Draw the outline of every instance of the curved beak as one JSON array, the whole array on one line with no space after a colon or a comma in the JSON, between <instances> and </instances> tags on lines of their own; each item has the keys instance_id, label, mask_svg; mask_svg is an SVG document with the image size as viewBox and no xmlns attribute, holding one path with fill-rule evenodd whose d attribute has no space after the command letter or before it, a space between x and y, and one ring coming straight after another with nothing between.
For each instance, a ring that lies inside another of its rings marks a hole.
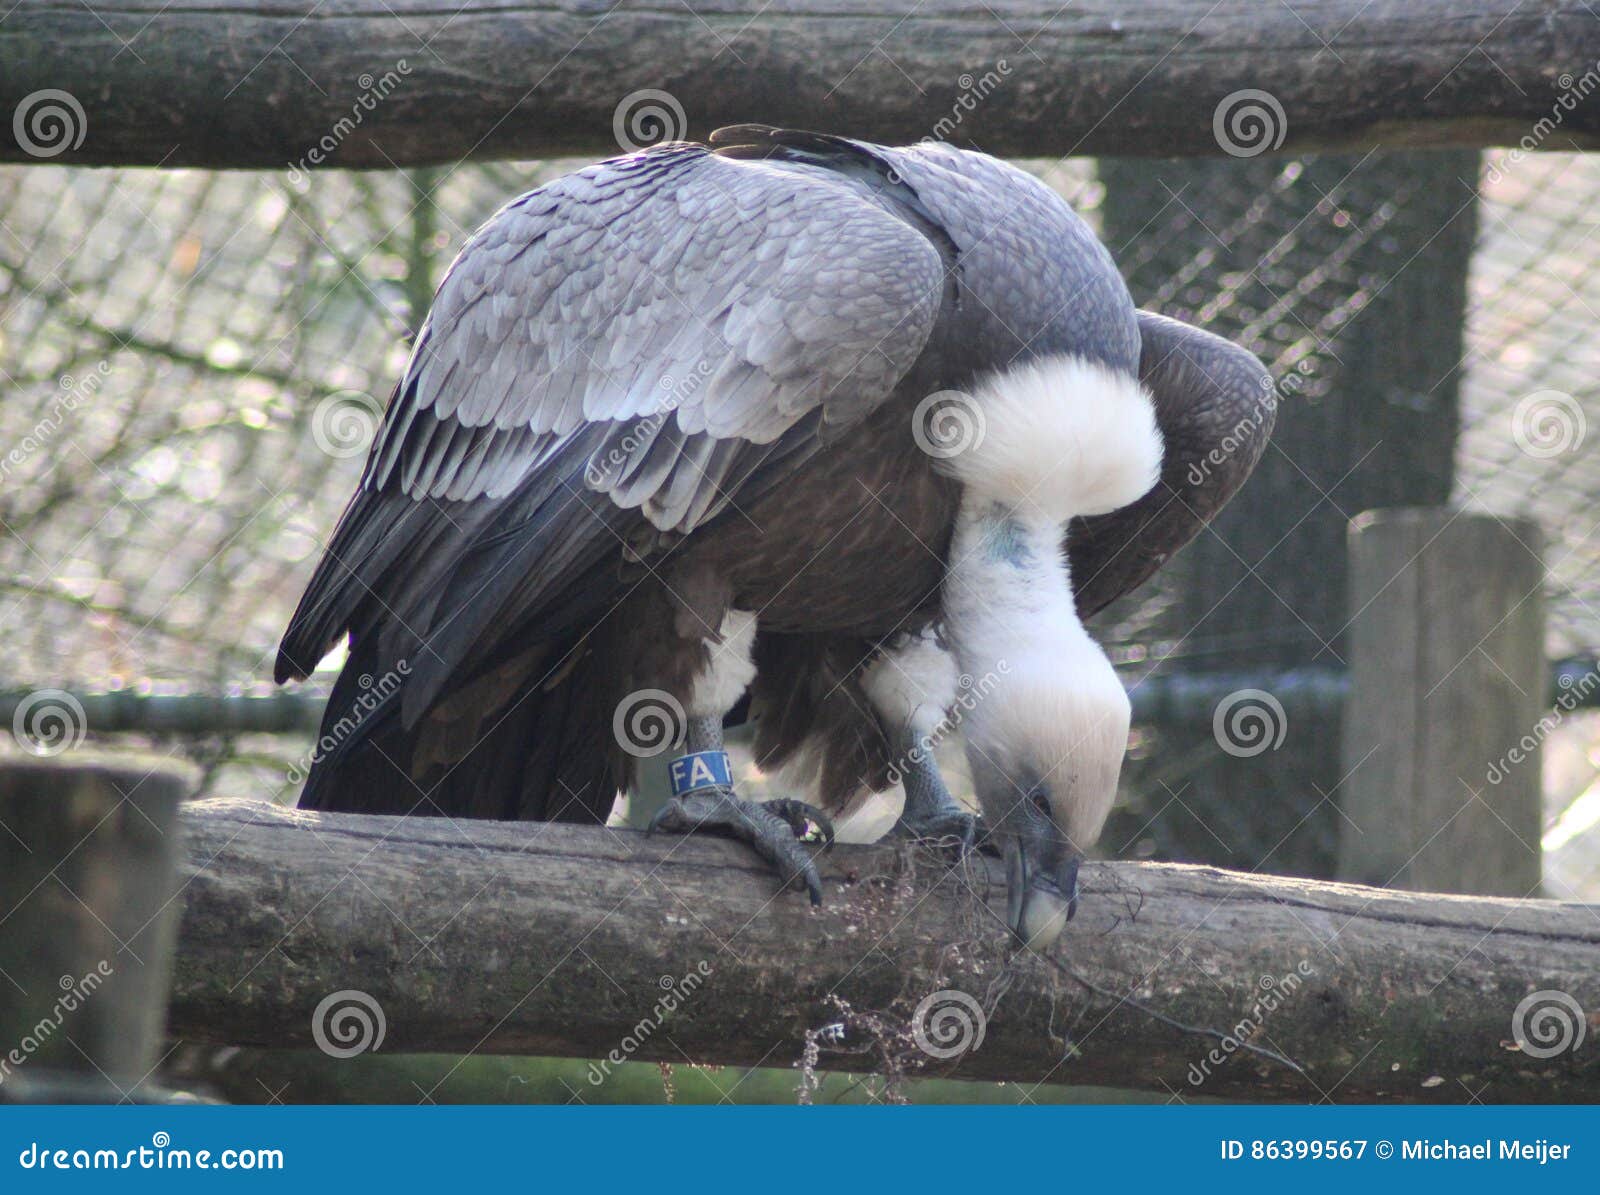
<instances>
[{"instance_id":1,"label":"curved beak","mask_svg":"<svg viewBox=\"0 0 1600 1195\"><path fill-rule=\"evenodd\" d=\"M1031 825L1005 837L1003 846L1007 876L1007 924L1016 942L1031 950L1042 951L1052 945L1075 914L1078 900L1078 876L1082 857L1050 830Z\"/></svg>"}]
</instances>

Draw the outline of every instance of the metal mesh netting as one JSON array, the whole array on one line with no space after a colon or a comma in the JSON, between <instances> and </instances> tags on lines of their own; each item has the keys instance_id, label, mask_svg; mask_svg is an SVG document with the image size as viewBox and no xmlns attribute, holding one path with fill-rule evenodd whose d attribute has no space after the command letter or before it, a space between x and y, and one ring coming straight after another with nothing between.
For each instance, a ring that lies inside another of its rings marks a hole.
<instances>
[{"instance_id":1,"label":"metal mesh netting","mask_svg":"<svg viewBox=\"0 0 1600 1195\"><path fill-rule=\"evenodd\" d=\"M0 170L0 406L0 627L9 651L0 687L263 692L276 639L359 471L366 437L406 354L405 329L415 326L439 273L471 229L507 198L573 165L545 162L364 175L325 172L304 192L273 175L25 167ZM1581 413L1600 364L1595 194L1600 158L1551 153L1486 176L1472 273L1456 484L1458 496L1491 509L1536 514L1550 534L1552 653L1600 647L1600 591L1586 513L1600 484L1600 464L1582 442L1552 454L1520 446L1513 424L1529 394L1557 391ZM1297 375L1290 402L1330 398L1318 353L1361 308L1373 285L1352 263L1409 200L1403 193L1342 219L1338 193L1309 199L1302 161L1273 162L1273 182L1212 236L1220 244L1248 227L1271 229L1271 249L1243 274L1206 239L1182 244L1184 220L1156 220L1137 241L1113 246L1129 274L1164 269L1146 303L1181 306L1242 336L1281 376ZM306 743L281 736L190 735L166 741L206 762L212 791L284 791L284 766ZM1105 194L1089 161L1039 169L1095 221ZM1157 586L1116 623L1131 660L1157 628L1171 589ZM1201 629L1184 639L1180 655L1237 647L1237 635ZM1189 191L1162 205L1205 220L1208 196Z\"/></svg>"},{"instance_id":2,"label":"metal mesh netting","mask_svg":"<svg viewBox=\"0 0 1600 1195\"><path fill-rule=\"evenodd\" d=\"M0 281L5 305L0 330L0 375L10 395L4 410L4 603L0 617L10 648L4 687L265 693L274 645L327 533L359 474L365 442L407 353L406 331L425 308L433 280L469 232L502 202L564 168L552 163L382 175L328 174L302 192L280 178L251 174L23 169L0 171ZM205 762L210 790L284 792L286 763L306 745L288 738L199 735L167 743Z\"/></svg>"},{"instance_id":3,"label":"metal mesh netting","mask_svg":"<svg viewBox=\"0 0 1600 1195\"><path fill-rule=\"evenodd\" d=\"M320 543L359 474L364 433L406 356L403 335L434 270L499 201L539 181L540 169L508 167L457 172L435 195L420 191L415 176L329 175L307 194L260 175L15 168L0 175L0 263L7 302L0 351L9 397L3 417L8 454L4 505L10 683L95 685L164 682L213 687L256 683Z\"/></svg>"},{"instance_id":4,"label":"metal mesh netting","mask_svg":"<svg viewBox=\"0 0 1600 1195\"><path fill-rule=\"evenodd\" d=\"M1472 264L1456 500L1486 509L1534 516L1544 528L1551 589L1548 607L1552 655L1590 653L1600 646L1600 516L1595 513L1600 487L1600 459L1588 441L1585 415L1594 411L1600 367L1600 249L1600 155L1561 154L1524 159L1513 169L1488 168L1483 179L1478 248Z\"/></svg>"}]
</instances>

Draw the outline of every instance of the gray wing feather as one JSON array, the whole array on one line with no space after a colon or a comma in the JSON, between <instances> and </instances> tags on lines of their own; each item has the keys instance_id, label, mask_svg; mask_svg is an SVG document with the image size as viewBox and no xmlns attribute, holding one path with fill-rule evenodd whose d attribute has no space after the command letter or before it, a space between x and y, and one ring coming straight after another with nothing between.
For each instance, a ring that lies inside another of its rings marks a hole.
<instances>
[{"instance_id":1,"label":"gray wing feather","mask_svg":"<svg viewBox=\"0 0 1600 1195\"><path fill-rule=\"evenodd\" d=\"M1013 164L939 143L875 151L917 195L922 207L957 248L967 289L977 301L968 308L966 336L983 347L990 361L1003 362L1032 349L1048 334L1053 351L1071 351L1128 372L1139 360L1140 338L1131 299L1110 254L1087 223L1049 185Z\"/></svg>"},{"instance_id":2,"label":"gray wing feather","mask_svg":"<svg viewBox=\"0 0 1600 1195\"><path fill-rule=\"evenodd\" d=\"M592 473L590 482L624 508L638 508L659 529L687 532L726 505L722 482L740 473L743 454L772 443L817 407L828 424L858 419L884 398L919 356L939 310L943 287L942 258L930 242L860 187L678 145L600 164L511 202L475 235L447 273L375 447L364 486L398 487L413 498L503 496L585 425L612 424L624 451L595 453L616 463Z\"/></svg>"}]
</instances>

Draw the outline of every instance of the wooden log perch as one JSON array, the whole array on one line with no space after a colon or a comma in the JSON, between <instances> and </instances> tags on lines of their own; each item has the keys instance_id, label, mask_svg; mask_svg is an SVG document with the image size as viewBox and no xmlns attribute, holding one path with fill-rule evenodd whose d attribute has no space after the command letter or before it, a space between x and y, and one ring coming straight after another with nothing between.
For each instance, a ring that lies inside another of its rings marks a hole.
<instances>
[{"instance_id":1,"label":"wooden log perch","mask_svg":"<svg viewBox=\"0 0 1600 1195\"><path fill-rule=\"evenodd\" d=\"M825 906L814 912L736 844L595 828L316 814L226 799L188 806L184 908L169 1031L183 1040L269 1047L347 1041L315 1013L334 992L359 992L382 1020L382 1051L487 1052L785 1067L802 1058L811 1032L821 1068L1134 1087L1192 1095L1271 1100L1584 1101L1600 1098L1600 1055L1592 1021L1600 1010L1600 908L1553 902L1423 895L1166 864L1089 865L1081 912L1048 958L1011 959L990 902L1004 902L998 864L984 859L958 868L906 848L840 846L824 856ZM924 999L941 992L945 1018L926 1010L924 1040L941 1054L961 1044L963 1013L949 991L976 999L985 1029L978 1048L937 1059L919 1045L913 1024ZM1514 1011L1533 992L1564 993L1522 1013L1526 1046L1518 1043Z\"/></svg>"},{"instance_id":2,"label":"wooden log perch","mask_svg":"<svg viewBox=\"0 0 1600 1195\"><path fill-rule=\"evenodd\" d=\"M11 114L40 91L68 92L81 112L21 143L12 119L0 121L0 160L77 164L282 168L415 166L463 159L605 154L663 134L701 136L719 125L751 121L843 132L896 144L936 137L1010 156L1218 154L1217 106L1238 91L1267 92L1282 114L1230 134L1242 151L1410 145L1512 145L1531 135L1542 149L1600 146L1600 105L1557 100L1589 93L1580 82L1600 58L1600 26L1585 0L1333 0L1291 7L1250 0L1009 0L886 0L867 6L827 0L696 0L694 5L583 0L275 0L18 0L0 24L0 111Z\"/></svg>"}]
</instances>

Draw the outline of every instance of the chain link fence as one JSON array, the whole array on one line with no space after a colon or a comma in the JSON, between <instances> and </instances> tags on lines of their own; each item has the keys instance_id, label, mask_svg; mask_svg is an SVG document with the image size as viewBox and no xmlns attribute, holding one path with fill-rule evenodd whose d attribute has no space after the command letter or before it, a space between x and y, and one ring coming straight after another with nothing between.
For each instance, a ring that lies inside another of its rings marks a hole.
<instances>
[{"instance_id":1,"label":"chain link fence","mask_svg":"<svg viewBox=\"0 0 1600 1195\"><path fill-rule=\"evenodd\" d=\"M0 624L6 646L0 690L265 696L276 639L360 470L365 447L439 274L470 231L506 199L575 165L551 162L316 176L31 167L0 169ZM1600 157L1550 153L1503 165L1492 152L1479 163L1480 206L1470 267L1453 498L1474 507L1537 517L1549 535L1551 656L1600 649L1600 542L1594 538L1600 467L1585 425L1600 367ZM1328 186L1310 158L1257 163L1271 178L1244 203L1221 204L1201 186L1162 197L1142 235L1112 246L1146 304L1214 326L1259 352L1282 379L1288 404L1338 401L1326 355L1383 280L1362 274L1364 257L1414 195L1353 195ZM184 753L203 765L208 793L288 796L287 768L311 737L206 729L203 716L170 733L114 736L114 741ZM1163 613L1174 601L1171 581L1124 605L1108 628L1133 675L1162 657ZM1303 633L1288 616L1249 635L1200 627L1177 644L1177 656L1201 660ZM1093 161L1030 164L1102 227L1107 188ZM1553 818L1597 778L1585 741L1554 757ZM1224 250L1247 233L1270 247L1242 271Z\"/></svg>"}]
</instances>

